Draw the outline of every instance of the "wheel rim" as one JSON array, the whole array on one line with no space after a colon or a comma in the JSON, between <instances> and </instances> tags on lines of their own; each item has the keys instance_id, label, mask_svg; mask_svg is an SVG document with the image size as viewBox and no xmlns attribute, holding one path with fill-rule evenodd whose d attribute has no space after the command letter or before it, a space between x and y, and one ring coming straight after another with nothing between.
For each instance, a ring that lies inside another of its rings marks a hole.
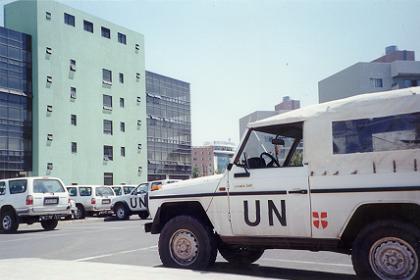
<instances>
[{"instance_id":1,"label":"wheel rim","mask_svg":"<svg viewBox=\"0 0 420 280\"><path fill-rule=\"evenodd\" d=\"M117 212L117 214L116 212L118 218L120 219L124 218L125 214L125 210L121 207L118 207Z\"/></svg>"},{"instance_id":2,"label":"wheel rim","mask_svg":"<svg viewBox=\"0 0 420 280\"><path fill-rule=\"evenodd\" d=\"M401 239L392 237L387 237L379 240L373 244L369 253L369 261L374 273L381 279L413 279L418 269L418 257L413 247L408 243Z\"/></svg>"},{"instance_id":3,"label":"wheel rim","mask_svg":"<svg viewBox=\"0 0 420 280\"><path fill-rule=\"evenodd\" d=\"M3 229L8 230L11 228L12 220L12 218L8 215L7 215L3 217L2 224Z\"/></svg>"},{"instance_id":4,"label":"wheel rim","mask_svg":"<svg viewBox=\"0 0 420 280\"><path fill-rule=\"evenodd\" d=\"M194 234L190 230L184 229L180 229L174 233L171 237L170 242L170 253L172 258L178 265L183 266L188 266L194 263L197 258L198 254L198 243L196 238Z\"/></svg>"}]
</instances>

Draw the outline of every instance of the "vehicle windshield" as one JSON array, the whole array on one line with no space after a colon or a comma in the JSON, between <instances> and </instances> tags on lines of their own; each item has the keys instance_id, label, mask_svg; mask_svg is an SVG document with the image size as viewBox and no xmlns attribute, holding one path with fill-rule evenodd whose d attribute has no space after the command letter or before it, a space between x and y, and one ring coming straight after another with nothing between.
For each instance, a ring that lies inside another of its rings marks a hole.
<instances>
[{"instance_id":1,"label":"vehicle windshield","mask_svg":"<svg viewBox=\"0 0 420 280\"><path fill-rule=\"evenodd\" d=\"M302 138L301 125L294 126L281 126L269 129L263 128L251 130L245 143L242 147L242 152L235 162L235 164L252 169L256 168L281 167L302 166L303 154L303 143Z\"/></svg>"},{"instance_id":2,"label":"vehicle windshield","mask_svg":"<svg viewBox=\"0 0 420 280\"><path fill-rule=\"evenodd\" d=\"M65 190L63 186L58 180L50 179L35 179L33 185L33 189L34 193L58 193L65 192Z\"/></svg>"},{"instance_id":3,"label":"vehicle windshield","mask_svg":"<svg viewBox=\"0 0 420 280\"><path fill-rule=\"evenodd\" d=\"M107 187L103 186L105 187L97 187L95 192L96 196L114 196L114 193L111 187Z\"/></svg>"},{"instance_id":4,"label":"vehicle windshield","mask_svg":"<svg viewBox=\"0 0 420 280\"><path fill-rule=\"evenodd\" d=\"M112 187L113 191L114 191L116 196L121 196L123 194L122 191L122 187Z\"/></svg>"},{"instance_id":5,"label":"vehicle windshield","mask_svg":"<svg viewBox=\"0 0 420 280\"><path fill-rule=\"evenodd\" d=\"M124 186L123 188L124 194L130 194L133 190L134 189L137 187L133 186Z\"/></svg>"}]
</instances>

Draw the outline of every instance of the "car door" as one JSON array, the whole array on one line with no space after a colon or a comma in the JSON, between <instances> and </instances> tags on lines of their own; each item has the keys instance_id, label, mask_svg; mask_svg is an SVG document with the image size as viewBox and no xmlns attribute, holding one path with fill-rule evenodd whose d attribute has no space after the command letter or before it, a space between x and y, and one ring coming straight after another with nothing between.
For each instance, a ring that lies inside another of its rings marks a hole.
<instances>
[{"instance_id":1,"label":"car door","mask_svg":"<svg viewBox=\"0 0 420 280\"><path fill-rule=\"evenodd\" d=\"M145 183L141 184L133 190L129 196L129 199L128 203L130 210L134 212L138 211L142 211L146 209L147 209L147 201L146 196L148 189L148 183Z\"/></svg>"},{"instance_id":2,"label":"car door","mask_svg":"<svg viewBox=\"0 0 420 280\"><path fill-rule=\"evenodd\" d=\"M282 128L276 131L271 128L269 130L253 131L249 132L229 172L229 187L228 192L232 230L234 235L247 236L278 236L311 237L310 216L310 203L307 166L302 165L303 143L302 145L302 132L287 132L287 128ZM272 142L274 138L283 143L282 148ZM273 161L273 157L277 161L279 166Z\"/></svg>"}]
</instances>

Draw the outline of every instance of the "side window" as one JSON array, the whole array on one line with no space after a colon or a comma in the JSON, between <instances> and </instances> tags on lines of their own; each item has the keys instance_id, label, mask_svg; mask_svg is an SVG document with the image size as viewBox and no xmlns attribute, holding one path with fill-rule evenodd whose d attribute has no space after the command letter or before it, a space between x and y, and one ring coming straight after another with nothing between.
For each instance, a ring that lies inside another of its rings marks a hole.
<instances>
[{"instance_id":1,"label":"side window","mask_svg":"<svg viewBox=\"0 0 420 280\"><path fill-rule=\"evenodd\" d=\"M67 189L70 196L75 197L73 196L77 196L77 188L75 187L68 187Z\"/></svg>"},{"instance_id":2,"label":"side window","mask_svg":"<svg viewBox=\"0 0 420 280\"><path fill-rule=\"evenodd\" d=\"M5 195L6 191L6 187L5 182L0 182L0 195Z\"/></svg>"},{"instance_id":3,"label":"side window","mask_svg":"<svg viewBox=\"0 0 420 280\"><path fill-rule=\"evenodd\" d=\"M14 181L9 181L9 190L10 194L15 194L22 193L26 192L27 186L27 180L12 180Z\"/></svg>"},{"instance_id":4,"label":"side window","mask_svg":"<svg viewBox=\"0 0 420 280\"><path fill-rule=\"evenodd\" d=\"M342 121L337 121L332 123L333 143L333 154L339 154L362 153L371 152L399 150L420 149L420 113L407 114L369 119L362 119Z\"/></svg>"},{"instance_id":5,"label":"side window","mask_svg":"<svg viewBox=\"0 0 420 280\"><path fill-rule=\"evenodd\" d=\"M92 188L90 187L79 187L79 190L80 196L91 196L92 194Z\"/></svg>"},{"instance_id":6,"label":"side window","mask_svg":"<svg viewBox=\"0 0 420 280\"><path fill-rule=\"evenodd\" d=\"M239 157L235 159L235 165L244 166L249 169L280 167L293 167L302 166L303 158L303 123L283 125L276 127L264 127L252 130L249 134L247 140L241 148L242 150Z\"/></svg>"}]
</instances>

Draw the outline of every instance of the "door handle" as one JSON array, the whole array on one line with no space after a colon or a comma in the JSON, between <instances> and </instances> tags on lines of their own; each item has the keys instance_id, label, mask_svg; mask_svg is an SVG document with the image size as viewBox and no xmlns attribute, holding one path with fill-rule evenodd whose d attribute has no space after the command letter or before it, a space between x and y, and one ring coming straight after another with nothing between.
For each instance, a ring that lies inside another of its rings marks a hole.
<instances>
[{"instance_id":1,"label":"door handle","mask_svg":"<svg viewBox=\"0 0 420 280\"><path fill-rule=\"evenodd\" d=\"M307 194L308 192L308 190L306 189L294 189L287 192L290 194Z\"/></svg>"}]
</instances>

